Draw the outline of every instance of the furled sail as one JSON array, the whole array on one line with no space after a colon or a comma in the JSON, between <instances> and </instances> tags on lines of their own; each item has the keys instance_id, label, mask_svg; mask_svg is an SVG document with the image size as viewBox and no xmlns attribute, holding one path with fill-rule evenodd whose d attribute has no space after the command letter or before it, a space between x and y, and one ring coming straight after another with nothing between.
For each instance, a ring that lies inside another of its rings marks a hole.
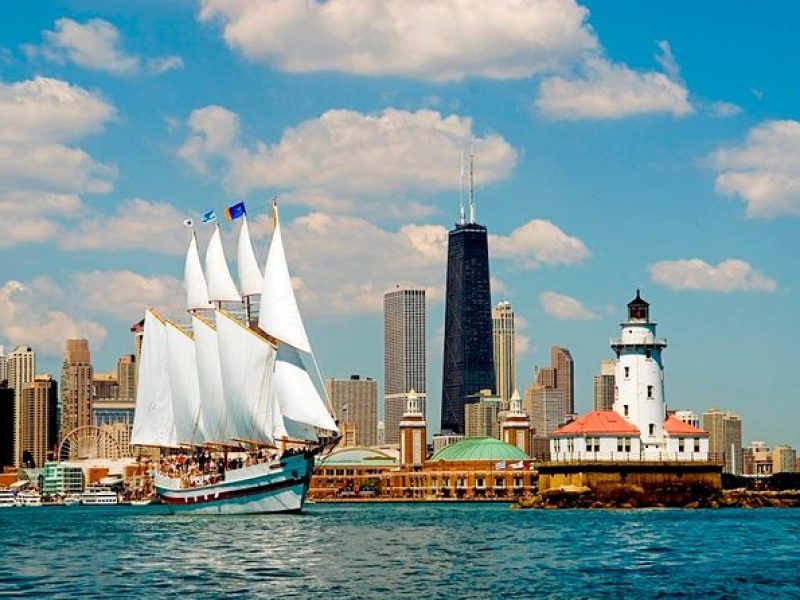
<instances>
[{"instance_id":1,"label":"furled sail","mask_svg":"<svg viewBox=\"0 0 800 600\"><path fill-rule=\"evenodd\" d=\"M188 247L184 272L184 281L187 297L187 310L211 308L206 281L202 268L199 255L195 233L192 232L191 240Z\"/></svg>"},{"instance_id":2,"label":"furled sail","mask_svg":"<svg viewBox=\"0 0 800 600\"><path fill-rule=\"evenodd\" d=\"M266 262L259 315L259 327L270 335L305 352L312 352L297 305L286 260L276 206L273 206L273 215L275 227Z\"/></svg>"},{"instance_id":3,"label":"furled sail","mask_svg":"<svg viewBox=\"0 0 800 600\"><path fill-rule=\"evenodd\" d=\"M197 371L203 430L206 441L222 442L230 439L226 428L227 418L224 403L223 389L218 340L216 331L212 325L197 316L192 316L192 328L194 336Z\"/></svg>"},{"instance_id":4,"label":"furled sail","mask_svg":"<svg viewBox=\"0 0 800 600\"><path fill-rule=\"evenodd\" d=\"M225 256L220 234L219 226L217 226L211 238L206 253L205 266L209 300L216 302L224 301L231 302L240 302L241 298L232 279Z\"/></svg>"},{"instance_id":5,"label":"furled sail","mask_svg":"<svg viewBox=\"0 0 800 600\"><path fill-rule=\"evenodd\" d=\"M243 215L242 222L238 241L237 256L237 262L239 283L242 296L250 296L262 293L263 280L253 248L250 236L248 223L246 215Z\"/></svg>"},{"instance_id":6,"label":"furled sail","mask_svg":"<svg viewBox=\"0 0 800 600\"><path fill-rule=\"evenodd\" d=\"M177 446L177 440L170 385L165 324L152 310L148 309L145 314L144 330L138 379L136 407L130 443L134 445L155 446Z\"/></svg>"},{"instance_id":7,"label":"furled sail","mask_svg":"<svg viewBox=\"0 0 800 600\"><path fill-rule=\"evenodd\" d=\"M307 371L297 350L292 346L285 344L281 344L278 350L271 387L284 418L303 424L335 432L339 431L334 421L317 391Z\"/></svg>"},{"instance_id":8,"label":"furled sail","mask_svg":"<svg viewBox=\"0 0 800 600\"><path fill-rule=\"evenodd\" d=\"M273 441L273 426L272 403L269 398L276 353L275 348L261 336L238 322L224 312L217 310L216 317L220 362L229 436L233 439L257 441Z\"/></svg>"},{"instance_id":9,"label":"furled sail","mask_svg":"<svg viewBox=\"0 0 800 600\"><path fill-rule=\"evenodd\" d=\"M192 444L200 444L205 441L203 431L200 407L200 398L194 342L191 336L185 331L172 323L166 322L166 335L168 359L169 383L171 391L173 411L175 419L176 436L179 443Z\"/></svg>"}]
</instances>

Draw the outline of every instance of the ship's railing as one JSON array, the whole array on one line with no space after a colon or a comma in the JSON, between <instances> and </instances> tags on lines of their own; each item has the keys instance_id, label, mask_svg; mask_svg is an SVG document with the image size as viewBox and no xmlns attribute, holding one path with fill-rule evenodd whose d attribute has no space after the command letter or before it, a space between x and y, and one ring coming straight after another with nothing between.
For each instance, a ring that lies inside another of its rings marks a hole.
<instances>
[{"instance_id":1,"label":"ship's railing","mask_svg":"<svg viewBox=\"0 0 800 600\"><path fill-rule=\"evenodd\" d=\"M724 464L725 458L725 453L711 453L669 452L663 451L658 453L618 452L565 452L535 455L534 459L538 461L566 463L599 462L633 462L637 463L648 462L653 463L676 462L709 462L717 464Z\"/></svg>"}]
</instances>

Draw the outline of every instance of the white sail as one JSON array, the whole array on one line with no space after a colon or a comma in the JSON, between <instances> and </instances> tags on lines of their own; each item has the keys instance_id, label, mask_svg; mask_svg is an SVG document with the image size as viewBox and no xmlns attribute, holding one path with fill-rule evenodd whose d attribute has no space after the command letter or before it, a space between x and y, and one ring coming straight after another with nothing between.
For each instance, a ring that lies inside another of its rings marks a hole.
<instances>
[{"instance_id":1,"label":"white sail","mask_svg":"<svg viewBox=\"0 0 800 600\"><path fill-rule=\"evenodd\" d=\"M196 316L192 316L192 328L194 336L195 348L203 430L206 441L212 441L221 442L229 439L226 426L227 418L224 403L223 389L217 333L213 326Z\"/></svg>"},{"instance_id":2,"label":"white sail","mask_svg":"<svg viewBox=\"0 0 800 600\"><path fill-rule=\"evenodd\" d=\"M338 431L335 422L317 391L305 367L297 350L288 344L281 344L278 350L272 382L272 392L277 401L283 416L302 425L317 427L334 432Z\"/></svg>"},{"instance_id":3,"label":"white sail","mask_svg":"<svg viewBox=\"0 0 800 600\"><path fill-rule=\"evenodd\" d=\"M216 319L220 361L229 436L234 439L257 441L273 441L273 423L272 404L270 400L270 388L276 353L275 348L258 334L239 323L222 311L216 310Z\"/></svg>"},{"instance_id":4,"label":"white sail","mask_svg":"<svg viewBox=\"0 0 800 600\"><path fill-rule=\"evenodd\" d=\"M195 233L193 232L187 251L184 273L184 281L187 297L187 309L189 310L210 308L207 284L202 268L199 255Z\"/></svg>"},{"instance_id":5,"label":"white sail","mask_svg":"<svg viewBox=\"0 0 800 600\"><path fill-rule=\"evenodd\" d=\"M144 329L138 378L136 407L130 443L134 445L157 446L177 446L177 441L169 380L166 332L165 324L149 309L145 312Z\"/></svg>"},{"instance_id":6,"label":"white sail","mask_svg":"<svg viewBox=\"0 0 800 600\"><path fill-rule=\"evenodd\" d=\"M286 261L282 240L280 225L277 215L277 206L274 210L275 227L264 270L264 278L259 315L259 327L270 335L305 352L312 352L297 305Z\"/></svg>"},{"instance_id":7,"label":"white sail","mask_svg":"<svg viewBox=\"0 0 800 600\"><path fill-rule=\"evenodd\" d=\"M242 217L242 223L238 240L237 259L238 274L240 289L242 296L249 296L261 293L263 285L263 280L253 248L250 236L248 223L246 215Z\"/></svg>"},{"instance_id":8,"label":"white sail","mask_svg":"<svg viewBox=\"0 0 800 600\"><path fill-rule=\"evenodd\" d=\"M222 244L219 227L217 226L213 234L206 252L205 266L209 300L216 302L224 301L231 302L240 302L241 298L232 279L225 256Z\"/></svg>"},{"instance_id":9,"label":"white sail","mask_svg":"<svg viewBox=\"0 0 800 600\"><path fill-rule=\"evenodd\" d=\"M205 442L203 431L200 407L200 397L194 341L188 333L168 321L166 327L166 333L168 360L169 382L172 398L172 404L175 421L176 437L179 443L198 444Z\"/></svg>"}]
</instances>

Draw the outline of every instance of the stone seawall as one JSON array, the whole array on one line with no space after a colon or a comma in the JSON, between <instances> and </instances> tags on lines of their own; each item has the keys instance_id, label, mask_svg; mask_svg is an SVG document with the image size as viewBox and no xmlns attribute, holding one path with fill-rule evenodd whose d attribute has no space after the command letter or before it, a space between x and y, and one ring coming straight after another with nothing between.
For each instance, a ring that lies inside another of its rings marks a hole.
<instances>
[{"instance_id":1,"label":"stone seawall","mask_svg":"<svg viewBox=\"0 0 800 600\"><path fill-rule=\"evenodd\" d=\"M564 503L566 498L582 498L581 505L600 504L642 506L685 506L693 502L705 502L720 495L722 489L721 480L722 464L717 462L586 462L551 462L539 464L539 490L544 503ZM566 504L574 504L573 500Z\"/></svg>"}]
</instances>

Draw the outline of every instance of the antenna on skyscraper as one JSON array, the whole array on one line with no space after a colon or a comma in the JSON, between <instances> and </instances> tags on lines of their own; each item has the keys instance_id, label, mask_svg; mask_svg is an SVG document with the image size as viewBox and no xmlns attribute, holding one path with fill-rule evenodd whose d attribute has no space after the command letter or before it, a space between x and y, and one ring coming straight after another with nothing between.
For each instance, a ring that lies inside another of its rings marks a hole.
<instances>
[{"instance_id":1,"label":"antenna on skyscraper","mask_svg":"<svg viewBox=\"0 0 800 600\"><path fill-rule=\"evenodd\" d=\"M470 223L476 223L476 211L474 195L474 158L473 145L471 140L470 149L470 170L469 193L470 215Z\"/></svg>"},{"instance_id":2,"label":"antenna on skyscraper","mask_svg":"<svg viewBox=\"0 0 800 600\"><path fill-rule=\"evenodd\" d=\"M462 148L460 151L460 191L459 200L460 204L459 209L459 219L458 224L463 225L465 221L464 191L464 153Z\"/></svg>"}]
</instances>

